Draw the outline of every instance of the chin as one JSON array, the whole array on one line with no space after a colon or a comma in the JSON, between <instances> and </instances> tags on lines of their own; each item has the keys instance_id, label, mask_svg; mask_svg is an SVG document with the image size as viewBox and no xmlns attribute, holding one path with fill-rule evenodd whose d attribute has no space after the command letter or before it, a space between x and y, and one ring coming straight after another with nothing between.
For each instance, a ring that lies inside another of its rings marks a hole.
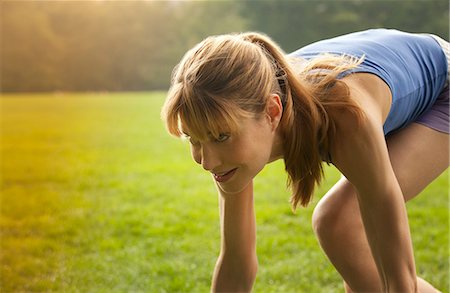
<instances>
[{"instance_id":1,"label":"chin","mask_svg":"<svg viewBox=\"0 0 450 293\"><path fill-rule=\"evenodd\" d=\"M217 184L221 191L222 191L226 194L230 194L230 195L239 193L241 192L250 184L251 180L247 180L243 182L233 182L217 183Z\"/></svg>"},{"instance_id":2,"label":"chin","mask_svg":"<svg viewBox=\"0 0 450 293\"><path fill-rule=\"evenodd\" d=\"M226 182L216 182L219 189L226 194L230 194L231 195L239 193L246 189L249 184L252 183L253 178L260 172L262 168L256 168L247 170L243 169L238 170L230 180Z\"/></svg>"}]
</instances>

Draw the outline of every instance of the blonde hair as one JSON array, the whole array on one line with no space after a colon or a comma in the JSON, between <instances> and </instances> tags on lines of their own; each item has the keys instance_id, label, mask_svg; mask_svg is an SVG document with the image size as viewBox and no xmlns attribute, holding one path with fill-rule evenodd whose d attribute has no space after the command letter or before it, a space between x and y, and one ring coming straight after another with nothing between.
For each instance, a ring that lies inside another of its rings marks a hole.
<instances>
[{"instance_id":1,"label":"blonde hair","mask_svg":"<svg viewBox=\"0 0 450 293\"><path fill-rule=\"evenodd\" d=\"M210 135L217 137L223 132L232 133L237 131L239 118L246 116L257 117L265 112L268 97L272 94L278 94L281 98L283 106L283 114L280 123L281 136L283 140L285 169L288 174L288 184L292 190L291 204L294 210L300 204L305 207L311 200L316 184L320 184L323 177L322 157L329 152L330 143L334 139L336 127L329 110L346 108L360 118L362 112L355 102L350 99L348 87L338 79L339 74L356 67L362 61L345 56L325 55L311 60L302 68L301 72L295 73L289 60L275 42L263 34L251 33L234 34L209 37L187 52L179 64L175 67L169 92L161 113L169 132L178 137L182 135L180 124L187 125L192 136L203 140Z\"/></svg>"}]
</instances>

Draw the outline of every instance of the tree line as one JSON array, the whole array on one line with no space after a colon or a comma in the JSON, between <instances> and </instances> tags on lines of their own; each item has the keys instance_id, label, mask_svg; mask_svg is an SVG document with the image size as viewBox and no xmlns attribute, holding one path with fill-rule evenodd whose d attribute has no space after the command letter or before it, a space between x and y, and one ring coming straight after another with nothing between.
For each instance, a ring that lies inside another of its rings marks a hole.
<instances>
[{"instance_id":1,"label":"tree line","mask_svg":"<svg viewBox=\"0 0 450 293\"><path fill-rule=\"evenodd\" d=\"M412 32L432 32L448 40L449 28L449 2L445 0L386 1L382 0L331 0L303 1L259 0L255 1L147 1L143 2L115 1L4 1L0 3L0 38L1 43L0 62L0 88L2 92L71 91L126 91L165 90L169 87L171 71L187 50L207 36L225 33L247 31L259 31L267 34L280 44L285 51L289 52L316 40L363 29L379 27L395 28Z\"/></svg>"}]
</instances>

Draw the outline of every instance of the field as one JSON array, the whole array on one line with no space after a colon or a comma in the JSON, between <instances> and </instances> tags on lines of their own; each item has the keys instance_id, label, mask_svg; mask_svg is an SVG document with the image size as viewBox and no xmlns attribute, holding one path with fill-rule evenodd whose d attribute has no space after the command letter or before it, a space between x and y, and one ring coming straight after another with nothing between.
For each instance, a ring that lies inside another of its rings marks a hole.
<instances>
[{"instance_id":1,"label":"field","mask_svg":"<svg viewBox=\"0 0 450 293\"><path fill-rule=\"evenodd\" d=\"M210 177L190 159L188 144L167 135L159 118L159 112L165 93L156 93L4 95L1 99L1 244L0 254L1 272L1 292L208 292L212 272L219 250L217 199ZM343 292L342 282L320 249L312 232L310 219L314 205L320 197L340 176L332 167L327 169L327 180L319 190L312 205L293 214L289 205L282 162L276 162L266 167L255 183L255 200L258 230L258 256L260 265L254 292ZM444 292L449 292L449 209L448 170L408 206L418 273Z\"/></svg>"}]
</instances>

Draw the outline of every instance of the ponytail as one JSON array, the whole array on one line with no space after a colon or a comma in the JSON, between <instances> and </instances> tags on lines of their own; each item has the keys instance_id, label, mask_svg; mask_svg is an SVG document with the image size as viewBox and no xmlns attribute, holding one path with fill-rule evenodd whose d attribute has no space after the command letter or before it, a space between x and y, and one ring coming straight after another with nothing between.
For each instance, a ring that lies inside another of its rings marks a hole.
<instances>
[{"instance_id":1,"label":"ponytail","mask_svg":"<svg viewBox=\"0 0 450 293\"><path fill-rule=\"evenodd\" d=\"M311 200L316 184L320 184L324 176L324 172L322 164L323 158L329 159L330 142L334 139L336 128L334 121L329 115L331 108L347 108L358 116L362 113L357 104L350 100L348 87L342 82L338 80L338 75L344 71L355 68L362 60L355 60L345 56L322 56L308 63L300 73L295 73L284 53L269 37L256 33L248 33L243 35L244 39L260 46L274 65L276 79L279 84L283 106L283 114L280 124L284 146L284 155L285 169L288 174L288 186L292 189L291 204L294 211L299 204L306 207Z\"/></svg>"}]
</instances>

